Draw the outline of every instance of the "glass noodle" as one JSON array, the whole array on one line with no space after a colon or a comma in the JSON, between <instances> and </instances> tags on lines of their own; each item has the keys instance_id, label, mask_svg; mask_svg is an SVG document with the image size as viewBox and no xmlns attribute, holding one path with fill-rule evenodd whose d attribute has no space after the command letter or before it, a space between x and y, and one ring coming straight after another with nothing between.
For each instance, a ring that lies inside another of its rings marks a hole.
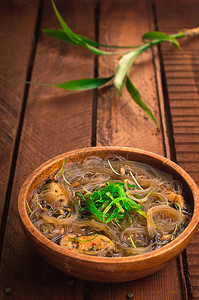
<instances>
[{"instance_id":1,"label":"glass noodle","mask_svg":"<svg viewBox=\"0 0 199 300\"><path fill-rule=\"evenodd\" d=\"M35 227L46 237L52 241L69 250L88 255L115 257L122 256L137 255L155 250L167 244L177 237L185 228L190 221L191 213L185 199L181 184L171 176L146 164L127 160L122 157L111 155L104 159L97 157L89 157L81 162L72 162L64 161L62 168L49 176L31 196L31 200L27 208L30 218Z\"/></svg>"}]
</instances>

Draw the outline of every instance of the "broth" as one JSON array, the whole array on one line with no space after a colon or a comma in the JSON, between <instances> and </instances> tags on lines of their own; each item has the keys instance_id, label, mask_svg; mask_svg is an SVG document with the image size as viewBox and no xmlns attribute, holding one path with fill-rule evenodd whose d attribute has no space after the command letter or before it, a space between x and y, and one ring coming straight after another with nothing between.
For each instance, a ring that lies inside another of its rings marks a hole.
<instances>
[{"instance_id":1,"label":"broth","mask_svg":"<svg viewBox=\"0 0 199 300\"><path fill-rule=\"evenodd\" d=\"M191 212L186 202L181 184L171 176L146 164L127 160L122 157L112 155L103 159L96 157L89 157L81 162L64 162L62 168L47 178L32 195L28 207L29 217L36 228L46 237L52 241L69 250L88 255L115 257L137 255L155 250L167 244L176 238L187 226L191 218Z\"/></svg>"}]
</instances>

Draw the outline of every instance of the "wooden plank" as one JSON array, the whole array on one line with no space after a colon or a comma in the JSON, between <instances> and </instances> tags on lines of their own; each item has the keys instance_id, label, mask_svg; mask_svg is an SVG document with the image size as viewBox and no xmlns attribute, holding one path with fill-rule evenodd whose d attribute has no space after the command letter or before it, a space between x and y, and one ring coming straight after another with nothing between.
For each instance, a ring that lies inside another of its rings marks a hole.
<instances>
[{"instance_id":1,"label":"wooden plank","mask_svg":"<svg viewBox=\"0 0 199 300\"><path fill-rule=\"evenodd\" d=\"M196 300L199 300L199 291L198 286L193 286L192 291L193 298Z\"/></svg>"},{"instance_id":2,"label":"wooden plank","mask_svg":"<svg viewBox=\"0 0 199 300\"><path fill-rule=\"evenodd\" d=\"M198 157L198 152L195 152L191 151L191 153L183 152L178 153L178 162L180 161L184 162L197 161Z\"/></svg>"},{"instance_id":3,"label":"wooden plank","mask_svg":"<svg viewBox=\"0 0 199 300\"><path fill-rule=\"evenodd\" d=\"M185 100L190 101L188 100L193 100L198 99L198 94L197 92L187 93L174 93L176 92L172 93L171 91L170 95L170 99L173 100L177 101L178 100L182 100L182 98Z\"/></svg>"},{"instance_id":4,"label":"wooden plank","mask_svg":"<svg viewBox=\"0 0 199 300\"><path fill-rule=\"evenodd\" d=\"M187 143L193 143L193 139L194 141L194 143L198 144L199 142L199 133L191 133L193 134L187 133L188 134L184 133L176 133L175 138L176 143L180 143L183 142L184 144Z\"/></svg>"},{"instance_id":5,"label":"wooden plank","mask_svg":"<svg viewBox=\"0 0 199 300\"><path fill-rule=\"evenodd\" d=\"M185 109L189 108L190 109L194 107L197 107L198 105L198 101L197 99L191 100L193 99L185 100L186 99L173 100L171 99L170 103L170 107L174 109L176 109L180 107L182 108L183 107Z\"/></svg>"},{"instance_id":6,"label":"wooden plank","mask_svg":"<svg viewBox=\"0 0 199 300\"><path fill-rule=\"evenodd\" d=\"M190 161L186 161L182 160L180 161L178 160L179 165L187 171L188 173L193 171L194 172L196 173L198 170L198 165L199 161L198 160L194 162L189 160Z\"/></svg>"},{"instance_id":7,"label":"wooden plank","mask_svg":"<svg viewBox=\"0 0 199 300\"><path fill-rule=\"evenodd\" d=\"M84 284L80 281L75 279L71 282L70 276L65 275L51 267L48 263L39 258L28 242L21 228L17 211L17 199L20 187L25 179L36 167L49 158L72 149L91 146L92 107L93 91L73 93L51 88L32 86L29 94L20 146L12 195L7 225L2 258L2 269L0 299L6 299L7 295L3 293L6 287L11 287L11 299L79 299L84 299ZM94 57L85 48L78 48L50 38L40 34L32 77L32 81L47 83L60 83L70 80L82 78L93 77L94 69ZM66 1L56 1L58 9L74 31L94 39L95 3L86 1ZM60 28L49 1L45 1L41 28Z\"/></svg>"},{"instance_id":8,"label":"wooden plank","mask_svg":"<svg viewBox=\"0 0 199 300\"><path fill-rule=\"evenodd\" d=\"M176 260L163 270L145 279L119 285L102 285L86 283L75 279L71 282L69 277L53 269L36 255L27 242L18 223L16 208L16 200L19 188L25 178L35 167L48 158L70 149L90 145L91 135L91 111L92 93L78 93L78 95L56 90L37 87L32 87L29 96L15 179L3 255L3 277L1 293L6 286L11 286L12 290L11 296L15 299L87 299L125 299L128 291L133 291L136 297L141 299L171 299L181 299ZM99 109L104 109L104 120L97 125L107 125L106 131L100 137L98 131L98 144L117 144L138 146L164 154L162 133L156 130L140 111L128 102L123 101L124 107L120 105L118 95L116 95L116 106L111 99L112 124L104 121L108 113L109 107L101 103L102 100L107 101L112 94L102 92L99 101ZM33 80L54 83L54 78L59 82L73 79L69 75L73 74L81 78L86 72L87 76L93 76L93 69L94 65L86 51L82 50L71 55L72 46L63 46L58 42L41 37L38 48L33 76ZM134 20L140 25L137 29L134 25L132 31L138 36L149 29L147 21L147 7L140 2L136 8L137 13L133 10L136 6L128 0L125 4L114 1L107 12L108 3L102 3L101 12L102 24L106 24L103 32L102 30L104 25L100 25L101 39L105 32L109 32L108 25L118 26L117 31L111 30L111 34L116 41L127 42L124 30L128 24ZM73 24L75 31L87 35L92 38L93 31L94 9L90 2L79 1L74 5L60 0L58 7L67 18L69 24ZM139 89L143 84L145 98L148 92L153 100L152 107L155 111L158 121L160 121L157 96L153 66L148 60L152 58L150 53L143 57L147 62L142 75L137 67L135 81ZM51 13L47 2L44 8L44 14L43 26L55 26ZM106 71L105 66L116 64L111 61L103 65L103 75ZM129 130L130 126L134 126L131 135L124 133ZM144 126L148 128L140 135ZM137 124L141 124L139 128L136 133ZM123 117L127 118L123 126ZM116 114L121 119L117 122ZM77 60L77 54L82 58ZM115 5L119 13L116 14ZM174 274L171 281L170 274ZM6 296L1 294L3 300ZM82 18L86 14L88 18ZM118 38L120 33L123 37ZM136 140L132 139L134 134ZM151 84L154 88L149 88ZM131 120L135 115L135 120ZM66 52L69 56L65 57ZM100 115L102 118L103 110Z\"/></svg>"},{"instance_id":9,"label":"wooden plank","mask_svg":"<svg viewBox=\"0 0 199 300\"><path fill-rule=\"evenodd\" d=\"M190 125L187 121L187 123L183 122L179 122L177 123L176 121L175 125L175 129L177 133L179 129L180 132L185 132L183 131L187 129L188 131L191 127L195 132L196 129L196 133L198 128L198 123L196 122L192 122Z\"/></svg>"},{"instance_id":10,"label":"wooden plank","mask_svg":"<svg viewBox=\"0 0 199 300\"><path fill-rule=\"evenodd\" d=\"M176 117L172 119L172 123L175 125L176 124L181 124L183 121L183 123L188 125L191 126L192 124L196 124L198 121L198 116L193 116L177 115L179 116L174 116Z\"/></svg>"},{"instance_id":11,"label":"wooden plank","mask_svg":"<svg viewBox=\"0 0 199 300\"><path fill-rule=\"evenodd\" d=\"M172 115L173 117L181 115L179 116L183 117L190 116L195 116L195 117L199 116L199 107L196 107L193 106L189 107L180 107L182 108L176 107L172 107ZM183 96L184 98L184 95Z\"/></svg>"},{"instance_id":12,"label":"wooden plank","mask_svg":"<svg viewBox=\"0 0 199 300\"><path fill-rule=\"evenodd\" d=\"M133 101L125 89L122 92L124 96L120 97L119 92L114 88L103 90L99 98L98 117L98 145L122 145L138 147L146 149L164 154L162 139L162 135L148 117ZM114 43L122 45L135 44L139 44L141 35L148 30L148 20L146 6L144 2L138 3L127 1L121 5L118 0L114 5L109 0L102 8L100 39L101 41ZM140 92L143 99L151 109L157 119L158 124L160 124L159 112L156 87L154 76L154 72L151 51L144 53L137 61L131 72L131 77L135 85ZM105 76L115 72L118 61L118 57L102 57L100 60L100 76ZM120 9L125 16L124 20L119 14ZM144 16L138 17L137 10ZM140 26L131 25L137 21ZM132 17L134 20L132 23Z\"/></svg>"},{"instance_id":13,"label":"wooden plank","mask_svg":"<svg viewBox=\"0 0 199 300\"><path fill-rule=\"evenodd\" d=\"M193 66L189 64L184 64L180 63L176 64L176 63L174 64L165 64L165 71L172 72L181 72L185 70L190 73L191 72L197 71L197 65L194 65L194 68ZM183 55L183 50L182 53ZM175 51L177 51L176 49ZM174 54L175 56L175 53Z\"/></svg>"},{"instance_id":14,"label":"wooden plank","mask_svg":"<svg viewBox=\"0 0 199 300\"><path fill-rule=\"evenodd\" d=\"M188 260L189 266L193 266L198 267L199 263L199 257L196 257L195 259L195 255L192 257L191 253L188 258ZM196 269L197 271L197 268ZM197 276L197 273L196 274Z\"/></svg>"},{"instance_id":15,"label":"wooden plank","mask_svg":"<svg viewBox=\"0 0 199 300\"><path fill-rule=\"evenodd\" d=\"M169 51L169 46L162 47L163 61L165 68L166 79L168 90L168 95L170 104L174 135L177 161L193 178L199 184L199 170L198 166L199 158L199 141L198 137L199 119L199 91L198 87L199 81L199 75L198 54L199 42L198 38L187 38L186 41L181 42L183 51L178 51L174 49ZM199 6L199 0L192 1L191 4L186 1L173 1L169 0L167 3L156 1L157 19L160 31L169 33L177 31L183 28L190 28L198 26L198 20L197 13ZM199 271L198 258L199 254L198 239L194 237L192 241L186 249L188 266L185 266L185 275L190 283L188 292L194 300L199 298ZM169 16L169 27L168 24L168 14Z\"/></svg>"},{"instance_id":16,"label":"wooden plank","mask_svg":"<svg viewBox=\"0 0 199 300\"><path fill-rule=\"evenodd\" d=\"M178 84L180 85L174 84L176 85L169 85L168 88L169 93L179 93L177 94L184 93L189 93L190 95L194 93L198 93L198 86L197 88L196 84L192 85L182 85Z\"/></svg>"},{"instance_id":17,"label":"wooden plank","mask_svg":"<svg viewBox=\"0 0 199 300\"><path fill-rule=\"evenodd\" d=\"M178 285L174 286L173 283L175 280L176 275L173 274L174 267L171 262L167 267L160 271L145 278L138 280L124 283L108 285L102 284L90 284L90 288L92 292L91 295L91 299L99 300L101 299L105 300L118 299L116 300L125 299L129 299L128 296L129 293L133 293L135 299L151 299L155 300L166 299L173 300L178 299L182 299L180 295L178 297L178 291L179 287ZM166 279L171 277L172 273L172 280ZM163 294L165 290L165 295ZM173 263L176 264L176 262Z\"/></svg>"},{"instance_id":18,"label":"wooden plank","mask_svg":"<svg viewBox=\"0 0 199 300\"><path fill-rule=\"evenodd\" d=\"M31 53L33 36L35 28L38 6L38 1L23 3L17 2L1 1L0 6L0 24L1 30L0 35L1 39L0 48L0 117L0 168L1 172L0 189L0 224L1 224L9 176L15 139L23 100L24 88L24 82L26 79L28 66ZM18 51L13 51L14 48Z\"/></svg>"},{"instance_id":19,"label":"wooden plank","mask_svg":"<svg viewBox=\"0 0 199 300\"><path fill-rule=\"evenodd\" d=\"M190 80L190 78L194 79L192 78L193 74L192 76L193 71L192 70L190 71L183 69L183 73L180 73L182 72L175 70L177 71L170 70L172 71L167 70L167 81L171 79L172 81L173 79L174 78L179 80L181 79ZM194 76L196 79L199 78L199 76L198 78L199 72L196 70L194 70L195 75Z\"/></svg>"},{"instance_id":20,"label":"wooden plank","mask_svg":"<svg viewBox=\"0 0 199 300\"><path fill-rule=\"evenodd\" d=\"M122 92L124 97L121 97L114 87L109 87L101 91L98 100L98 118L97 145L110 145L131 146L151 150L165 156L162 131L158 130L145 114L136 105L124 89ZM100 42L116 44L120 45L139 44L141 35L150 30L148 18L148 12L152 10L151 6L148 7L144 1L131 1L122 2L120 1L101 1L100 30ZM176 261L172 261L167 267L153 275L146 278L127 283L113 285L104 287L100 285L97 290L92 286L93 292L93 299L126 299L128 292L133 292L135 299L181 299L181 290L178 269ZM143 99L149 105L160 125L160 115L155 75L151 51L147 52L137 61L131 72L131 77L133 82L140 92ZM100 57L99 64L99 76L106 76L112 74L116 69L118 61L118 57ZM169 279L172 272L172 280Z\"/></svg>"}]
</instances>

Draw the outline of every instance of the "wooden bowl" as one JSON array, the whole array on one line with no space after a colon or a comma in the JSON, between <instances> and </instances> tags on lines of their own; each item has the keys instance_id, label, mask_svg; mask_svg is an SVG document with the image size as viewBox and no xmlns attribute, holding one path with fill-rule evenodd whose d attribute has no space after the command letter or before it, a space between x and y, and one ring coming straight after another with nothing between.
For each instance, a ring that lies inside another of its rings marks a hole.
<instances>
[{"instance_id":1,"label":"wooden bowl","mask_svg":"<svg viewBox=\"0 0 199 300\"><path fill-rule=\"evenodd\" d=\"M159 155L149 152L137 149L124 147L97 147L95 148L88 148L72 151L58 156L46 162L34 171L26 180L21 188L18 200L18 208L22 226L28 238L37 252L48 262L58 269L69 274L86 280L102 282L121 282L133 280L146 276L155 272L163 267L171 260L178 256L184 249L190 241L195 232L199 217L199 190L191 177L180 167L168 159ZM193 212L192 219L184 231L173 241L159 249L148 253L136 256L114 258L104 257L97 257L80 254L67 250L52 242L42 235L34 226L28 217L26 201L29 202L31 193L38 185L46 177L62 166L63 159L70 156L70 160L82 161L87 157L92 155L104 158L109 153L120 155L128 159L149 164L168 173L173 175L173 177L181 182L188 199L189 204Z\"/></svg>"}]
</instances>

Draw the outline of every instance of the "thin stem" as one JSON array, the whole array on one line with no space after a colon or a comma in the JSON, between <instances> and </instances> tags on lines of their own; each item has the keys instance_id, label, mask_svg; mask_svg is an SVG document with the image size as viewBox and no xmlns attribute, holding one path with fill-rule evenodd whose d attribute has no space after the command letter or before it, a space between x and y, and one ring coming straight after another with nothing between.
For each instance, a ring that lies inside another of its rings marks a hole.
<instances>
[{"instance_id":1,"label":"thin stem","mask_svg":"<svg viewBox=\"0 0 199 300\"><path fill-rule=\"evenodd\" d=\"M135 49L140 47L141 46L143 45L126 46L121 46L111 45L99 44L96 46L108 48L124 49Z\"/></svg>"},{"instance_id":2,"label":"thin stem","mask_svg":"<svg viewBox=\"0 0 199 300\"><path fill-rule=\"evenodd\" d=\"M52 84L38 83L27 81L24 82L31 85L41 86L52 87L56 87L54 86L56 85Z\"/></svg>"},{"instance_id":3,"label":"thin stem","mask_svg":"<svg viewBox=\"0 0 199 300\"><path fill-rule=\"evenodd\" d=\"M176 38L180 38L185 36L186 35L185 32L178 32L180 33L170 35L171 37Z\"/></svg>"}]
</instances>

